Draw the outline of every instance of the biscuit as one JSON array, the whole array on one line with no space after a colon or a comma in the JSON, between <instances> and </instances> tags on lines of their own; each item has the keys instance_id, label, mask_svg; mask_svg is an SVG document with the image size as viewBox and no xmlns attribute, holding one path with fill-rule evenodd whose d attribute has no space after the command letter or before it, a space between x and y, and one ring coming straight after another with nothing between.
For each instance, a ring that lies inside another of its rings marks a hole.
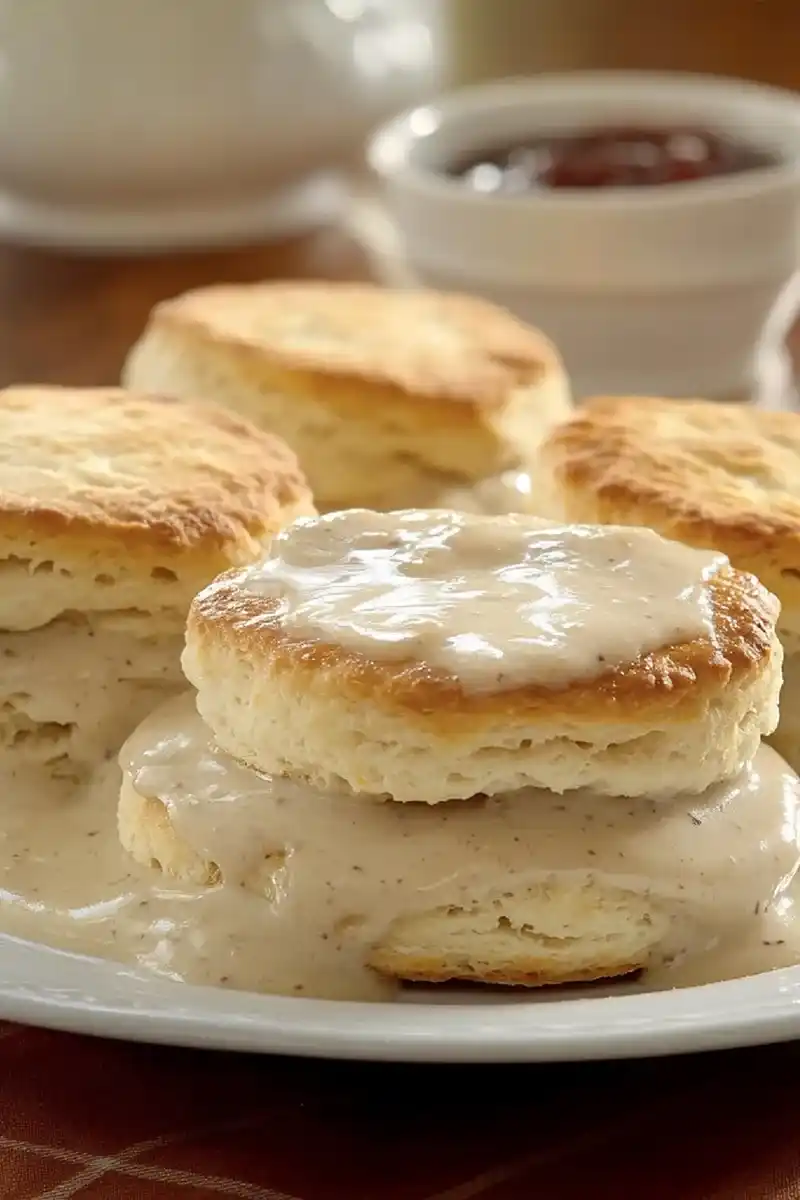
<instances>
[{"instance_id":1,"label":"biscuit","mask_svg":"<svg viewBox=\"0 0 800 1200\"><path fill-rule=\"evenodd\" d=\"M768 748L760 749L751 770L698 796L632 800L576 791L567 798L534 790L434 805L371 801L334 793L323 794L287 780L260 775L232 760L217 744L188 693L152 712L122 748L118 830L123 848L140 864L209 899L219 916L226 904L247 902L265 963L279 964L267 989L295 992L310 962L326 961L329 980L365 966L397 980L437 983L452 979L533 987L618 976L665 963L752 928L753 918L786 883L796 865L797 841L786 834L787 801L798 783Z\"/></svg>"},{"instance_id":2,"label":"biscuit","mask_svg":"<svg viewBox=\"0 0 800 1200\"><path fill-rule=\"evenodd\" d=\"M502 309L476 298L425 291L395 291L364 285L306 282L211 287L189 293L158 305L124 366L123 381L131 387L216 401L284 437L297 452L321 511L356 506L387 508L439 503L441 497L526 464L544 431L570 412L569 388L558 354L546 338ZM521 497L508 488L509 504Z\"/></svg>"},{"instance_id":3,"label":"biscuit","mask_svg":"<svg viewBox=\"0 0 800 1200\"><path fill-rule=\"evenodd\" d=\"M520 894L502 894L481 903L453 906L396 918L366 952L366 963L377 971L398 981L437 983L459 980L489 984L535 987L623 976L641 970L658 958L659 949L670 932L670 909L654 897L615 886L595 876L580 887L569 881L553 881L526 889ZM176 834L164 803L137 790L129 776L123 776L118 813L119 836L124 849L143 866L153 868L186 885L219 886L220 871ZM271 895L271 876L281 865L280 855L265 861L258 875L247 883L256 894Z\"/></svg>"},{"instance_id":4,"label":"biscuit","mask_svg":"<svg viewBox=\"0 0 800 1200\"><path fill-rule=\"evenodd\" d=\"M655 899L615 886L595 876L579 888L572 882L554 881L514 894L502 895L486 902L455 908L451 906L427 913L397 919L369 956L369 964L381 973L404 982L436 983L463 982L529 987L552 986L624 977L660 962L659 950L670 932L670 912Z\"/></svg>"},{"instance_id":5,"label":"biscuit","mask_svg":"<svg viewBox=\"0 0 800 1200\"><path fill-rule=\"evenodd\" d=\"M779 723L773 734L767 738L769 743L796 772L800 767L800 633L795 628L783 627L779 626L779 633L784 649L783 682L779 699L780 717Z\"/></svg>"},{"instance_id":6,"label":"biscuit","mask_svg":"<svg viewBox=\"0 0 800 1200\"><path fill-rule=\"evenodd\" d=\"M321 827L299 810L285 827L300 833L300 845L273 846L270 824L270 783L235 763L214 745L188 696L166 704L150 716L121 751L122 781L118 810L120 844L137 862L185 885L214 888L226 885L274 900L276 921L281 919L276 883L293 913L292 897L313 886L320 869L318 853L327 854L339 883L337 905L300 900L303 927L293 936L315 940L314 922L348 925L356 944L362 942L366 964L383 974L401 980L469 979L477 982L537 986L628 974L659 958L677 925L685 930L687 919L678 917L671 885L635 888L610 875L606 859L579 881L573 872L542 872L544 877L519 887L517 871L529 874L538 853L546 863L550 840L559 841L563 809L541 815L541 833L526 825L527 816L542 803L538 796L512 801L508 818L498 820L488 801L474 808L453 802L461 823L451 831L445 806L379 804L371 807L346 796L313 798L311 803L327 806ZM492 885L486 897L419 908L416 876L384 905L374 892L383 872L404 843L411 820L415 835L406 852L422 863L420 878L438 882L440 846L475 883L484 868ZM247 844L248 867L232 876L210 857L209 843L217 838L223 851L243 839ZM475 829L480 849L464 852L464 832ZM224 809L203 814L204 803L224 795ZM374 930L360 920L359 903L378 920ZM613 848L614 870L619 870L618 847L627 845L628 829ZM575 857L580 835L560 852ZM280 808L284 823L292 802L291 793ZM187 813L180 814L183 796L191 797ZM261 788L263 805L251 805ZM349 879L366 880L349 891ZM238 807L239 797L247 798L246 811ZM178 750L169 749L178 732ZM293 866L286 876L287 853ZM652 816L643 813L644 828Z\"/></svg>"},{"instance_id":7,"label":"biscuit","mask_svg":"<svg viewBox=\"0 0 800 1200\"><path fill-rule=\"evenodd\" d=\"M209 406L103 388L89 389L25 386L0 391L0 630L23 630L39 627L65 612L144 611L178 629L192 596L222 569L252 560L272 534L296 516L314 511L311 495L294 455L282 442L231 414Z\"/></svg>"},{"instance_id":8,"label":"biscuit","mask_svg":"<svg viewBox=\"0 0 800 1200\"><path fill-rule=\"evenodd\" d=\"M48 623L40 629L24 632L0 632L0 751L18 761L43 766L58 774L70 774L77 764L94 764L120 745L129 731L168 694L186 687L179 666L183 637L153 627L147 614L129 614L119 621L111 614L90 615L71 613Z\"/></svg>"},{"instance_id":9,"label":"biscuit","mask_svg":"<svg viewBox=\"0 0 800 1200\"><path fill-rule=\"evenodd\" d=\"M279 440L228 413L207 406L104 388L86 390L31 385L0 391L0 749L18 761L45 765L60 772L96 762L118 747L131 727L166 693L185 685L179 667L186 613L192 596L220 570L255 558L282 525L300 513L314 512L311 496L293 453Z\"/></svg>"},{"instance_id":10,"label":"biscuit","mask_svg":"<svg viewBox=\"0 0 800 1200\"><path fill-rule=\"evenodd\" d=\"M296 776L323 790L345 787L357 794L431 803L534 786L558 792L587 787L612 796L696 792L737 773L776 724L782 653L775 631L778 603L754 577L722 565L709 579L706 593L710 625L708 633L654 648L630 661L614 661L588 677L470 689L460 677L418 658L377 656L370 646L346 644L298 630L287 616L287 598L305 583L323 599L336 597L338 585L325 576L327 550L349 562L374 553L385 571L395 530L423 520L469 523L504 555L503 536L531 537L548 529L558 541L565 532L534 518L476 518L424 513L378 515L353 512L298 524L278 538L264 568L226 573L197 596L190 609L182 668L198 694L198 709L223 748L235 758L266 773ZM392 587L362 596L365 611L372 606L407 626L415 566L405 591ZM312 574L304 574L296 549L308 535L328 540L313 546ZM277 555L290 564L287 587L263 583ZM466 588L467 626L481 610L482 599ZM656 537L646 551L656 559L671 547ZM441 569L457 585L459 569L450 561ZM509 576L526 569L524 560L507 562Z\"/></svg>"},{"instance_id":11,"label":"biscuit","mask_svg":"<svg viewBox=\"0 0 800 1200\"><path fill-rule=\"evenodd\" d=\"M218 866L196 850L177 834L170 820L167 807L159 797L148 795L138 790L129 774L123 772L117 815L118 835L123 848L141 865L157 870L178 881L205 886L217 886L221 880Z\"/></svg>"},{"instance_id":12,"label":"biscuit","mask_svg":"<svg viewBox=\"0 0 800 1200\"><path fill-rule=\"evenodd\" d=\"M714 548L726 554L734 566L757 575L782 603L777 629L786 649L784 669L787 685L781 704L781 723L773 741L793 767L800 767L800 734L790 682L800 671L800 596L800 415L788 412L769 412L742 405L624 397L595 399L550 433L540 448L537 465L538 510L558 519L644 525L693 546Z\"/></svg>"}]
</instances>

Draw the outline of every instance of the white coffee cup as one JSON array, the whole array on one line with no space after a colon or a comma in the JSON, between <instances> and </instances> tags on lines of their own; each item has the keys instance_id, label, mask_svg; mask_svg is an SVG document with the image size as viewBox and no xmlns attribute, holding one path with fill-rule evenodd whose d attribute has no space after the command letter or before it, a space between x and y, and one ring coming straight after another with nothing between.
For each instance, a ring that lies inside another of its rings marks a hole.
<instances>
[{"instance_id":1,"label":"white coffee cup","mask_svg":"<svg viewBox=\"0 0 800 1200\"><path fill-rule=\"evenodd\" d=\"M168 245L285 232L319 215L333 200L330 171L354 150L373 123L430 88L435 55L432 33L421 3L409 5L373 0L0 0L0 234L25 240L84 245Z\"/></svg>"}]
</instances>

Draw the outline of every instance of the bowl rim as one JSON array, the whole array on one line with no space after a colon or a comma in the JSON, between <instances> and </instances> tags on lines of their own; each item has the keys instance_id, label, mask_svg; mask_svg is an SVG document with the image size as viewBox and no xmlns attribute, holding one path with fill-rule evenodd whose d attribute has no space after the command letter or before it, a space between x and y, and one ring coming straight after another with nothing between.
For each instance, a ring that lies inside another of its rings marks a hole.
<instances>
[{"instance_id":1,"label":"bowl rim","mask_svg":"<svg viewBox=\"0 0 800 1200\"><path fill-rule=\"evenodd\" d=\"M514 77L455 89L396 115L373 132L366 149L367 165L383 182L400 182L405 189L459 205L510 212L525 210L590 210L629 208L652 210L682 208L700 202L743 200L800 185L800 96L786 89L732 77L692 72L654 72L630 70L558 71L529 77ZM693 89L701 113L703 97L718 106L728 100L732 113L750 106L766 109L784 132L796 132L797 152L785 154L778 162L730 175L650 188L620 186L598 189L562 189L514 195L484 195L464 186L463 182L419 160L421 150L443 127L468 115L494 112L513 116L544 97L574 101L574 87L597 87L607 94L621 95L627 87L631 99L660 99L667 109L669 89Z\"/></svg>"}]
</instances>

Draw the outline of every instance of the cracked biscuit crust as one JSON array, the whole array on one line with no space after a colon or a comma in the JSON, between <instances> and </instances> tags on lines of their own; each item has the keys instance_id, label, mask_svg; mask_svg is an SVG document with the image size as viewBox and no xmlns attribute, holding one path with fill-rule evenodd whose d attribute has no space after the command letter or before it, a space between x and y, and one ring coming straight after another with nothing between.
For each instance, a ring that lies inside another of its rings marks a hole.
<instances>
[{"instance_id":1,"label":"cracked biscuit crust","mask_svg":"<svg viewBox=\"0 0 800 1200\"><path fill-rule=\"evenodd\" d=\"M200 593L191 606L187 628L188 659L200 665L207 650L215 649L268 675L287 678L293 686L325 699L348 695L402 715L406 719L455 729L497 714L512 726L540 718L597 721L609 718L680 721L730 686L737 686L762 673L773 655L778 606L774 598L753 576L724 567L709 582L714 637L662 648L632 663L616 666L595 678L578 680L563 688L532 685L508 690L471 692L462 688L458 680L419 662L369 659L346 647L296 639L283 631L279 614L281 601L242 588L238 571L228 572ZM192 674L191 681L201 688L204 680Z\"/></svg>"},{"instance_id":2,"label":"cracked biscuit crust","mask_svg":"<svg viewBox=\"0 0 800 1200\"><path fill-rule=\"evenodd\" d=\"M237 571L223 576L198 596L190 609L183 671L196 688L198 709L219 743L233 757L264 772L290 775L319 788L433 803L533 786L560 793L584 786L609 795L657 795L699 791L738 772L777 724L783 650L774 630L779 604L753 576L725 567L712 578L708 587L714 634L660 649L594 677L559 687L533 685L495 692L468 692L456 678L419 661L377 661L343 646L296 638L282 629L277 600L247 592Z\"/></svg>"},{"instance_id":3,"label":"cracked biscuit crust","mask_svg":"<svg viewBox=\"0 0 800 1200\"><path fill-rule=\"evenodd\" d=\"M297 374L297 382L324 388L332 405L343 396L340 385L349 385L346 395L351 396L353 384L388 389L407 398L475 407L502 406L510 389L536 382L561 364L553 346L542 334L519 321L507 311L474 297L425 291L394 291L367 285L312 282L209 287L196 290L160 304L151 315L151 325L182 331L187 336L209 341L239 356L243 367L248 363L286 386L286 373Z\"/></svg>"},{"instance_id":4,"label":"cracked biscuit crust","mask_svg":"<svg viewBox=\"0 0 800 1200\"><path fill-rule=\"evenodd\" d=\"M296 449L320 507L329 510L354 506L389 508L428 505L444 492L527 462L543 432L571 411L568 382L556 350L544 336L501 308L475 298L429 291L393 291L363 284L281 283L213 287L190 292L157 306L125 365L123 376L128 385L213 400L281 434Z\"/></svg>"},{"instance_id":5,"label":"cracked biscuit crust","mask_svg":"<svg viewBox=\"0 0 800 1200\"><path fill-rule=\"evenodd\" d=\"M28 628L45 623L67 609L83 611L174 607L185 611L192 596L221 570L255 559L271 536L297 516L314 512L311 494L293 453L280 439L223 410L202 404L108 388L83 389L25 386L0 391L0 580L0 628Z\"/></svg>"},{"instance_id":6,"label":"cracked biscuit crust","mask_svg":"<svg viewBox=\"0 0 800 1200\"><path fill-rule=\"evenodd\" d=\"M800 607L800 414L761 411L751 407L708 402L625 397L595 399L547 435L538 451L542 507L550 514L567 520L649 526L668 538L724 552L735 566L754 573L781 599L785 618Z\"/></svg>"}]
</instances>

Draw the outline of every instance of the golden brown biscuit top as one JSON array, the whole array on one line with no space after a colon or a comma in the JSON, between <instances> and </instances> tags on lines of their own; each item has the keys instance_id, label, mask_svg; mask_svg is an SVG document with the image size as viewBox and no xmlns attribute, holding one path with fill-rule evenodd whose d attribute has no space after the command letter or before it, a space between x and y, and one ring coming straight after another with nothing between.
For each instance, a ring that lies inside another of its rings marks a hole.
<instances>
[{"instance_id":1,"label":"golden brown biscuit top","mask_svg":"<svg viewBox=\"0 0 800 1200\"><path fill-rule=\"evenodd\" d=\"M724 552L736 566L755 572L786 603L800 603L800 414L762 411L742 405L627 397L594 399L548 435L539 451L545 468L553 477L568 519L649 525L666 536Z\"/></svg>"},{"instance_id":2,"label":"golden brown biscuit top","mask_svg":"<svg viewBox=\"0 0 800 1200\"><path fill-rule=\"evenodd\" d=\"M768 667L774 650L778 602L754 576L724 566L708 583L713 634L666 646L589 679L579 679L557 687L535 684L507 689L476 692L465 689L459 679L422 661L369 658L349 647L294 637L283 626L281 600L243 589L241 571L227 571L193 600L187 623L187 654L201 662L207 650L221 650L277 678L286 674L304 678L304 686L319 697L346 702L350 697L367 700L379 707L401 709L409 720L431 721L454 729L494 713L513 726L532 720L642 721L691 719L730 686L746 684Z\"/></svg>"},{"instance_id":3,"label":"golden brown biscuit top","mask_svg":"<svg viewBox=\"0 0 800 1200\"><path fill-rule=\"evenodd\" d=\"M207 340L233 347L269 369L294 371L365 385L394 388L410 397L494 406L504 404L512 388L538 382L548 371L561 368L558 356L547 339L503 309L473 297L429 291L388 290L368 285L303 282L211 287L190 292L157 306L153 319L156 325L181 328Z\"/></svg>"},{"instance_id":4,"label":"golden brown biscuit top","mask_svg":"<svg viewBox=\"0 0 800 1200\"><path fill-rule=\"evenodd\" d=\"M93 540L106 546L113 540L131 550L185 552L204 549L216 551L276 530L296 507L310 512L311 496L292 450L277 438L224 411L206 405L132 393L112 388L78 389L25 385L0 391L0 541L6 545L22 538L30 543L79 536L90 554Z\"/></svg>"}]
</instances>

